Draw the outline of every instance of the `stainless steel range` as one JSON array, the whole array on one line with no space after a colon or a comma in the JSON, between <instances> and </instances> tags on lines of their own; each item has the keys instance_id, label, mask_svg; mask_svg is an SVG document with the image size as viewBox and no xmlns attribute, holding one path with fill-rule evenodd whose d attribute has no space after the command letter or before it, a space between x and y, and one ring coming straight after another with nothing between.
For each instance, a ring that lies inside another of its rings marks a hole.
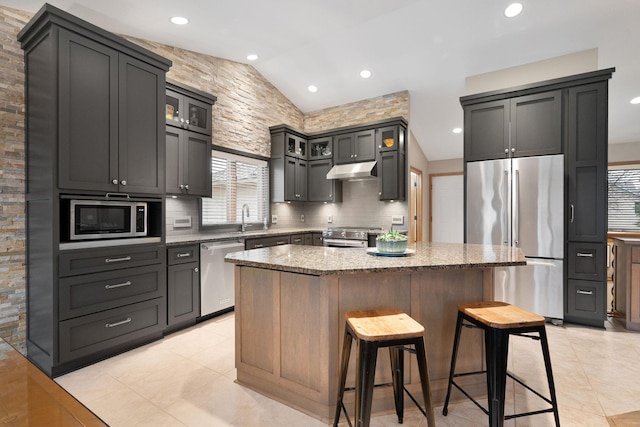
<instances>
[{"instance_id":1,"label":"stainless steel range","mask_svg":"<svg viewBox=\"0 0 640 427\"><path fill-rule=\"evenodd\" d=\"M369 235L373 233L379 233L381 229L375 229L364 227L337 227L335 228L330 228L322 232L323 238L323 245L333 247L349 247L364 248L368 247Z\"/></svg>"}]
</instances>

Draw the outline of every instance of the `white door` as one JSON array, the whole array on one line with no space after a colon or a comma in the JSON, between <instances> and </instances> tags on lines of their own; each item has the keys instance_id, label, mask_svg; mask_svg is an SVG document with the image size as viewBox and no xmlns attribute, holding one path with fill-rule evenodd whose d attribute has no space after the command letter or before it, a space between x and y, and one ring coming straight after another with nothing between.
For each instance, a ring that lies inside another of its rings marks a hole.
<instances>
[{"instance_id":1,"label":"white door","mask_svg":"<svg viewBox=\"0 0 640 427\"><path fill-rule=\"evenodd\" d=\"M431 242L463 243L464 221L464 195L463 174L453 175L432 176L431 201L432 222L431 225Z\"/></svg>"}]
</instances>

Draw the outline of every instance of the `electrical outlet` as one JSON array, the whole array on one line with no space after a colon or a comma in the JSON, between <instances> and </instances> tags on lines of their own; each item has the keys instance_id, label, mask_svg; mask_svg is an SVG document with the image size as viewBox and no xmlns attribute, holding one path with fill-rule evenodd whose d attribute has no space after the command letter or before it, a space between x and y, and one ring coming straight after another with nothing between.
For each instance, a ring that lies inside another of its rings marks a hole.
<instances>
[{"instance_id":1,"label":"electrical outlet","mask_svg":"<svg viewBox=\"0 0 640 427\"><path fill-rule=\"evenodd\" d=\"M305 217L304 214L301 214L300 217L300 221L303 222L305 221Z\"/></svg>"},{"instance_id":2,"label":"electrical outlet","mask_svg":"<svg viewBox=\"0 0 640 427\"><path fill-rule=\"evenodd\" d=\"M328 215L327 220L328 223L332 223L333 221L333 217L332 215Z\"/></svg>"},{"instance_id":3,"label":"electrical outlet","mask_svg":"<svg viewBox=\"0 0 640 427\"><path fill-rule=\"evenodd\" d=\"M392 216L392 224L396 225L400 225L404 224L404 216Z\"/></svg>"},{"instance_id":4,"label":"electrical outlet","mask_svg":"<svg viewBox=\"0 0 640 427\"><path fill-rule=\"evenodd\" d=\"M272 224L277 224L278 222L278 216L274 214L272 214L272 216L271 220Z\"/></svg>"}]
</instances>

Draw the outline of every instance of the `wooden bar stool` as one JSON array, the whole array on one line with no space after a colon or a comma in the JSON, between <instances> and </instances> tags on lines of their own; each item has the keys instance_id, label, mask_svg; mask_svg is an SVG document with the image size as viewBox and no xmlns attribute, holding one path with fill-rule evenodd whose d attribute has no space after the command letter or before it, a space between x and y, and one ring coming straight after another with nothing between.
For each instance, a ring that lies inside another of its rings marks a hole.
<instances>
[{"instance_id":1,"label":"wooden bar stool","mask_svg":"<svg viewBox=\"0 0 640 427\"><path fill-rule=\"evenodd\" d=\"M502 302L475 302L458 304L458 313L447 392L443 409L443 415L447 415L452 385L458 389L488 415L490 427L504 426L504 420L544 413L553 412L556 427L560 426L555 390L545 326L545 318L515 306ZM550 399L544 396L507 372L507 363L509 335L517 335L540 341L543 355L550 394ZM486 365L486 370L473 372L455 373L455 366L462 326L482 329L484 333ZM507 375L552 406L547 409L505 416L504 411ZM454 378L474 374L486 374L488 401L488 409L484 408L455 382Z\"/></svg>"},{"instance_id":2,"label":"wooden bar stool","mask_svg":"<svg viewBox=\"0 0 640 427\"><path fill-rule=\"evenodd\" d=\"M404 407L403 390L407 393L427 419L428 427L435 427L425 350L424 349L424 327L406 314L397 310L372 310L347 312L345 316L346 322L341 362L339 390L333 427L337 427L343 410L350 427L352 425L343 402L343 398L351 349L352 341L356 340L358 351L356 359L355 406L355 424L359 427L369 427L370 420L378 348L388 347L390 354L395 405L399 423L403 422ZM407 351L416 354L424 400L424 410L404 386L404 361L402 351ZM413 345L414 349L404 346Z\"/></svg>"}]
</instances>

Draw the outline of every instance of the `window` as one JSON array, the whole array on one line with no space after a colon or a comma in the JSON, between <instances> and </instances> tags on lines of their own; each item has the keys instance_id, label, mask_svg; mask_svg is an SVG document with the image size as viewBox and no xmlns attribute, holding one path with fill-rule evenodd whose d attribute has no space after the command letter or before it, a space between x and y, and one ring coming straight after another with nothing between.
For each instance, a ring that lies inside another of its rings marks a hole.
<instances>
[{"instance_id":1,"label":"window","mask_svg":"<svg viewBox=\"0 0 640 427\"><path fill-rule=\"evenodd\" d=\"M640 165L625 165L617 167L613 166L608 172L608 230L620 232L640 232Z\"/></svg>"},{"instance_id":2,"label":"window","mask_svg":"<svg viewBox=\"0 0 640 427\"><path fill-rule=\"evenodd\" d=\"M263 223L269 215L269 173L267 161L225 152L212 150L212 198L202 198L201 209L201 227L232 225L239 225L242 220L242 209L245 204L248 206L249 216L244 218L246 223Z\"/></svg>"}]
</instances>

